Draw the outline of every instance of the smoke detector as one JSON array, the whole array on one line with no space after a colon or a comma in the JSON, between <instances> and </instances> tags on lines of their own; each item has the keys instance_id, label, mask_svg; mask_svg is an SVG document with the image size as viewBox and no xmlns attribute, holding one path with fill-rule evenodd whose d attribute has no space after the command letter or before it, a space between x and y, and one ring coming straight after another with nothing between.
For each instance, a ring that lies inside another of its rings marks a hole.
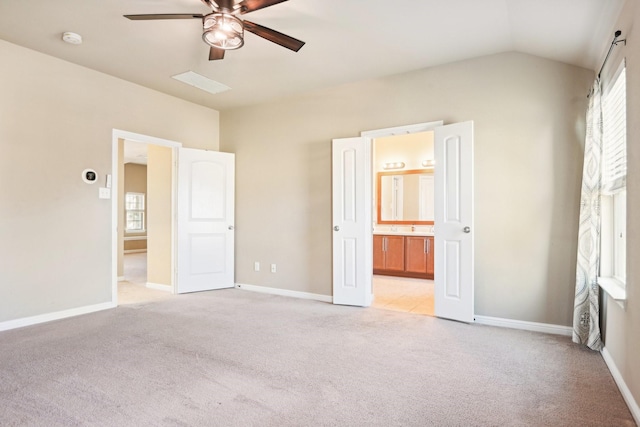
<instances>
[{"instance_id":1,"label":"smoke detector","mask_svg":"<svg viewBox=\"0 0 640 427\"><path fill-rule=\"evenodd\" d=\"M64 32L62 36L62 40L67 43L71 44L78 45L82 43L82 36L76 33L70 32Z\"/></svg>"}]
</instances>

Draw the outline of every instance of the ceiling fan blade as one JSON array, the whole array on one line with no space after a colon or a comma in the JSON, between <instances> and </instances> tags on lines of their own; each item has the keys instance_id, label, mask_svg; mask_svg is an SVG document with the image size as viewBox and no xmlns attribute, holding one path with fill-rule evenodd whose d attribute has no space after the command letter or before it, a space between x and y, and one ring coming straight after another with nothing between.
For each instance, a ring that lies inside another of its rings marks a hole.
<instances>
[{"instance_id":1,"label":"ceiling fan blade","mask_svg":"<svg viewBox=\"0 0 640 427\"><path fill-rule=\"evenodd\" d=\"M300 50L304 46L305 42L299 40L279 32L252 22L243 20L244 29L261 37L272 42L296 52Z\"/></svg>"},{"instance_id":2,"label":"ceiling fan blade","mask_svg":"<svg viewBox=\"0 0 640 427\"><path fill-rule=\"evenodd\" d=\"M245 14L257 10L264 8L280 3L284 2L289 0L244 0L240 2L235 6L240 8L240 14Z\"/></svg>"},{"instance_id":3,"label":"ceiling fan blade","mask_svg":"<svg viewBox=\"0 0 640 427\"><path fill-rule=\"evenodd\" d=\"M225 50L223 49L219 49L212 47L210 48L209 57L209 61L215 60L219 60L223 59L225 54Z\"/></svg>"},{"instance_id":4,"label":"ceiling fan blade","mask_svg":"<svg viewBox=\"0 0 640 427\"><path fill-rule=\"evenodd\" d=\"M204 15L200 14L137 14L135 15L125 15L123 16L131 20L152 20L175 19L202 19Z\"/></svg>"}]
</instances>

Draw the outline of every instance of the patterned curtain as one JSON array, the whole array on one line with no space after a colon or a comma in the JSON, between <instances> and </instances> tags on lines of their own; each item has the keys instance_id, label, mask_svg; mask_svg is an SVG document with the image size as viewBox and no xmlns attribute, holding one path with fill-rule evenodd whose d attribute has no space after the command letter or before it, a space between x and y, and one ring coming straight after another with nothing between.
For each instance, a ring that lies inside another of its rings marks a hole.
<instances>
[{"instance_id":1,"label":"patterned curtain","mask_svg":"<svg viewBox=\"0 0 640 427\"><path fill-rule=\"evenodd\" d=\"M586 345L593 350L601 350L602 346L599 322L599 288L597 282L599 271L600 243L600 199L601 177L602 137L602 118L600 81L595 80L586 115L586 133L579 224L576 282L573 325L573 342Z\"/></svg>"}]
</instances>

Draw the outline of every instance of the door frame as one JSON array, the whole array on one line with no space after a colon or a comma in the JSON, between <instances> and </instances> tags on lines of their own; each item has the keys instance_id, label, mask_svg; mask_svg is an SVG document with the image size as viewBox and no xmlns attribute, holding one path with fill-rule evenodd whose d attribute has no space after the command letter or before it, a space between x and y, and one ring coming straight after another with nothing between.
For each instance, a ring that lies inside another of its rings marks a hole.
<instances>
[{"instance_id":1,"label":"door frame","mask_svg":"<svg viewBox=\"0 0 640 427\"><path fill-rule=\"evenodd\" d=\"M369 144L371 167L371 173L373 174L375 170L374 166L375 158L374 151L375 139L377 138L394 136L410 134L434 130L436 128L444 125L444 120L438 120L436 121L426 122L408 125L365 131L360 132L360 136L370 138ZM372 301L375 300L375 295L373 292L373 279L370 283L371 288L369 293L372 295ZM375 179L372 179L370 184L372 195L374 189ZM367 256L372 261L373 257L373 253L368 253ZM373 233L371 233L369 238L373 240ZM370 209L375 210L375 206L370 206ZM373 277L373 272L370 273Z\"/></svg>"},{"instance_id":2,"label":"door frame","mask_svg":"<svg viewBox=\"0 0 640 427\"><path fill-rule=\"evenodd\" d=\"M112 270L111 274L112 288L112 294L111 301L114 306L118 306L118 201L121 196L118 191L119 159L119 140L128 140L149 145L153 145L171 148L172 152L171 173L172 177L171 186L171 204L172 208L171 227L171 282L170 286L173 294L176 290L175 270L176 264L176 217L177 199L176 195L177 189L177 161L178 149L183 146L181 142L174 141L142 134L121 130L113 128L112 133L112 163L110 183L111 185L111 204L112 226L111 230L112 256Z\"/></svg>"}]
</instances>

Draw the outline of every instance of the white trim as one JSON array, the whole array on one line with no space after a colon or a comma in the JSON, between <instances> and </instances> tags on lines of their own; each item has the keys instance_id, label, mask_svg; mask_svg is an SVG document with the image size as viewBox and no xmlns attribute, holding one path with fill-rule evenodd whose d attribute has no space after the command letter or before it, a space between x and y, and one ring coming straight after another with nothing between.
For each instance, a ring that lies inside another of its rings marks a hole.
<instances>
[{"instance_id":1,"label":"white trim","mask_svg":"<svg viewBox=\"0 0 640 427\"><path fill-rule=\"evenodd\" d=\"M624 283L614 277L598 277L597 280L598 285L612 298L617 301L625 301L627 298L626 287Z\"/></svg>"},{"instance_id":2,"label":"white trim","mask_svg":"<svg viewBox=\"0 0 640 427\"><path fill-rule=\"evenodd\" d=\"M117 278L118 282L125 281L126 279L126 277L124 276L118 276Z\"/></svg>"},{"instance_id":3,"label":"white trim","mask_svg":"<svg viewBox=\"0 0 640 427\"><path fill-rule=\"evenodd\" d=\"M427 122L423 123L395 127L389 128L366 131L361 132L360 136L373 138L409 134L422 132L434 129L436 127L443 126L444 121L440 120L440 121Z\"/></svg>"},{"instance_id":4,"label":"white trim","mask_svg":"<svg viewBox=\"0 0 640 427\"><path fill-rule=\"evenodd\" d=\"M147 249L131 249L129 250L123 250L124 254L142 253L146 253L147 251Z\"/></svg>"},{"instance_id":5,"label":"white trim","mask_svg":"<svg viewBox=\"0 0 640 427\"><path fill-rule=\"evenodd\" d=\"M640 425L640 407L634 398L631 392L626 384L611 355L606 347L601 350L601 354L623 397L637 425Z\"/></svg>"},{"instance_id":6,"label":"white trim","mask_svg":"<svg viewBox=\"0 0 640 427\"><path fill-rule=\"evenodd\" d=\"M173 148L176 147L181 147L182 143L175 141L132 132L117 129L113 128L113 135L115 139L122 139L148 144L156 145Z\"/></svg>"},{"instance_id":7,"label":"white trim","mask_svg":"<svg viewBox=\"0 0 640 427\"><path fill-rule=\"evenodd\" d=\"M475 322L478 324L524 330L545 333L567 336L571 336L573 331L572 327L566 326L549 324L516 320L510 319L500 318L485 316L475 315Z\"/></svg>"},{"instance_id":8,"label":"white trim","mask_svg":"<svg viewBox=\"0 0 640 427\"><path fill-rule=\"evenodd\" d=\"M176 241L175 236L175 219L176 203L175 199L176 187L177 163L178 149L182 147L182 143L175 141L160 138L117 129L112 129L112 187L118 196L118 169L119 139L127 140L171 148L172 150L172 186L171 190L172 200L172 212L171 263L172 293L174 288L176 275L175 270ZM117 307L118 297L118 197L111 197L112 217L112 236L111 240L112 246L112 304Z\"/></svg>"},{"instance_id":9,"label":"white trim","mask_svg":"<svg viewBox=\"0 0 640 427\"><path fill-rule=\"evenodd\" d=\"M302 292L276 288L245 284L236 283L235 286L238 289L255 292L296 298L314 300L323 302L332 303L334 299L330 296L312 293Z\"/></svg>"},{"instance_id":10,"label":"white trim","mask_svg":"<svg viewBox=\"0 0 640 427\"><path fill-rule=\"evenodd\" d=\"M117 307L112 301L104 303L81 307L55 312L49 313L7 321L0 323L0 331L4 331L38 324L86 314L109 309Z\"/></svg>"},{"instance_id":11,"label":"white trim","mask_svg":"<svg viewBox=\"0 0 640 427\"><path fill-rule=\"evenodd\" d=\"M173 293L173 287L169 285L153 283L151 282L147 282L146 285L147 288L166 292Z\"/></svg>"}]
</instances>

